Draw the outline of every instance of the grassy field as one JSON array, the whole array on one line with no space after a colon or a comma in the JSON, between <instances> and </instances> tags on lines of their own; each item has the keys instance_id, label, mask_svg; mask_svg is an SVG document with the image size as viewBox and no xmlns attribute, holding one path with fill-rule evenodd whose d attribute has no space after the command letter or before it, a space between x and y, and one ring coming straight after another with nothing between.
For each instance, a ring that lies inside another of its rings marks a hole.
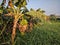
<instances>
[{"instance_id":1,"label":"grassy field","mask_svg":"<svg viewBox=\"0 0 60 45\"><path fill-rule=\"evenodd\" d=\"M18 33L17 32L16 41L16 45L60 45L60 23L58 22L54 23L56 22L54 22L50 24L47 23L42 25L35 26L32 32L24 34L26 35L24 36L22 36Z\"/></svg>"},{"instance_id":2,"label":"grassy field","mask_svg":"<svg viewBox=\"0 0 60 45\"><path fill-rule=\"evenodd\" d=\"M51 24L47 23L44 23L46 24L34 26L33 31L31 32L26 33L23 37L17 29L17 32L15 41L15 45L60 45L60 23L58 22L52 22ZM4 40L7 40L5 41L8 42L6 45L11 45L9 39L11 37L9 37L5 35ZM1 43L0 45L2 45ZM6 38L7 39L5 39L5 38ZM0 41L1 41L1 40L0 39Z\"/></svg>"}]
</instances>

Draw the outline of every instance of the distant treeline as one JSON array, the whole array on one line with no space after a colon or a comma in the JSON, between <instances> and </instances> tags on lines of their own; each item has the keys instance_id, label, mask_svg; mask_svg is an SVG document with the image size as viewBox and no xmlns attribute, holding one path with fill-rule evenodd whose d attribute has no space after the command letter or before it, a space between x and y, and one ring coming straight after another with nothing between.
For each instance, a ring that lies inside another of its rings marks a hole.
<instances>
[{"instance_id":1,"label":"distant treeline","mask_svg":"<svg viewBox=\"0 0 60 45\"><path fill-rule=\"evenodd\" d=\"M60 21L60 16L53 14L52 14L48 17L50 17L50 20L59 21Z\"/></svg>"}]
</instances>

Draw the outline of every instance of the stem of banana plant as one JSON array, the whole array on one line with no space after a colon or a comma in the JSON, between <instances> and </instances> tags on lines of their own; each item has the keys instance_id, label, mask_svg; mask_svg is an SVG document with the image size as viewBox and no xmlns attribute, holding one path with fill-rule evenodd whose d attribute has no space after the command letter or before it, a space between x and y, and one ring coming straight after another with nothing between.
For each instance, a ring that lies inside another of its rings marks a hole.
<instances>
[{"instance_id":1,"label":"stem of banana plant","mask_svg":"<svg viewBox=\"0 0 60 45\"><path fill-rule=\"evenodd\" d=\"M13 24L12 36L12 45L14 45L14 41L16 33L16 30L18 19L14 19Z\"/></svg>"},{"instance_id":2,"label":"stem of banana plant","mask_svg":"<svg viewBox=\"0 0 60 45\"><path fill-rule=\"evenodd\" d=\"M21 16L20 14L19 16L15 17L14 22L13 20L13 25L12 36L11 35L12 41L12 45L14 45L14 41L16 33L16 31L17 23L19 19Z\"/></svg>"}]
</instances>

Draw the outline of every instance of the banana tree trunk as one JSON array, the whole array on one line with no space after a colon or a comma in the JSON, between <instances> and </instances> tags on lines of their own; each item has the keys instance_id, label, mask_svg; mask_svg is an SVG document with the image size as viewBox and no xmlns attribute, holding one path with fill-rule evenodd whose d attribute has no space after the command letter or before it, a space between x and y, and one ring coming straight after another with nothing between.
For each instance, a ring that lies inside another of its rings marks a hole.
<instances>
[{"instance_id":1,"label":"banana tree trunk","mask_svg":"<svg viewBox=\"0 0 60 45\"><path fill-rule=\"evenodd\" d=\"M14 25L13 24L12 36L11 35L12 41L12 45L14 45L14 41L16 33L16 30L18 19L14 19L13 23Z\"/></svg>"}]
</instances>

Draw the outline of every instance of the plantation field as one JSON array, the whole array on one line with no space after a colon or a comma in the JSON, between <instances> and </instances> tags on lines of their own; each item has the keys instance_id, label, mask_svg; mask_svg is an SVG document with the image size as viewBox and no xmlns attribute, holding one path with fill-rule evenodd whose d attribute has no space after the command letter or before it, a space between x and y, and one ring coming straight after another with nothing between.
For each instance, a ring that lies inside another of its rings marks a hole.
<instances>
[{"instance_id":1,"label":"plantation field","mask_svg":"<svg viewBox=\"0 0 60 45\"><path fill-rule=\"evenodd\" d=\"M17 30L16 38L15 38L15 45L60 45L60 23L59 22L53 22L49 24L49 23L46 23L42 25L36 25L36 26L35 25L33 29L32 32L27 32L27 33L25 33L25 35L21 35L20 32ZM0 45L4 45L5 43L6 45L12 45L10 44L10 38L12 37L9 35L7 36L6 35L2 37L5 37L3 38L4 39L4 41L7 41L4 43L4 42L1 42L2 41L2 39L0 39ZM0 37L1 38L1 37ZM6 43L7 42L7 43Z\"/></svg>"},{"instance_id":2,"label":"plantation field","mask_svg":"<svg viewBox=\"0 0 60 45\"><path fill-rule=\"evenodd\" d=\"M16 38L16 45L60 45L60 23L58 22L54 22L50 24L47 23L42 25L35 26L32 32L28 33L25 34L25 36L21 36L21 35L17 33L18 36Z\"/></svg>"}]
</instances>

